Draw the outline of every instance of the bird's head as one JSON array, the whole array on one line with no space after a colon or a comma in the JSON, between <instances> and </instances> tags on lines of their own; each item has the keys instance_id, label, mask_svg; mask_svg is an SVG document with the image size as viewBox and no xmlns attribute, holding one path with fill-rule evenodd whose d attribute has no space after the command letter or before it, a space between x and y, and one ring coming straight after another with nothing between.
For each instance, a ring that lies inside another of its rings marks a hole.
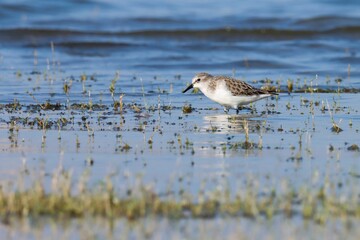
<instances>
[{"instance_id":1,"label":"bird's head","mask_svg":"<svg viewBox=\"0 0 360 240\"><path fill-rule=\"evenodd\" d=\"M193 77L192 82L183 92L184 93L188 91L189 89L194 88L199 88L201 91L201 88L205 86L210 78L213 76L207 73L198 73Z\"/></svg>"}]
</instances>

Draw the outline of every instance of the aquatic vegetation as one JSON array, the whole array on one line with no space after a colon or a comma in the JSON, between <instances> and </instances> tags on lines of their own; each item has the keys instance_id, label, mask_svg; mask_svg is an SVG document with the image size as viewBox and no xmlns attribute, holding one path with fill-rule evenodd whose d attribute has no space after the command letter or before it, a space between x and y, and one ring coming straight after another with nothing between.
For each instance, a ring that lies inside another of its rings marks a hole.
<instances>
[{"instance_id":1,"label":"aquatic vegetation","mask_svg":"<svg viewBox=\"0 0 360 240\"><path fill-rule=\"evenodd\" d=\"M115 96L114 98L116 87L116 83L120 78L120 73L118 70L115 74L114 78L112 79L109 87L109 91L111 95L112 101L113 99L114 108L116 109L119 105L119 103L115 101Z\"/></svg>"},{"instance_id":2,"label":"aquatic vegetation","mask_svg":"<svg viewBox=\"0 0 360 240\"><path fill-rule=\"evenodd\" d=\"M184 114L188 114L192 112L193 110L192 106L190 105L192 104L186 104L182 107L182 111Z\"/></svg>"},{"instance_id":3,"label":"aquatic vegetation","mask_svg":"<svg viewBox=\"0 0 360 240\"><path fill-rule=\"evenodd\" d=\"M291 92L292 94L293 88L293 80L289 80L291 79L287 80L287 87L289 95Z\"/></svg>"},{"instance_id":4,"label":"aquatic vegetation","mask_svg":"<svg viewBox=\"0 0 360 240\"><path fill-rule=\"evenodd\" d=\"M336 109L336 108L333 110L332 111L329 104L327 101L327 105L329 110L329 114L331 119L332 125L331 130L336 133L339 133L343 131L340 127L339 124L340 124L342 120L340 119L338 123L336 122L335 121L333 115L333 111L337 110Z\"/></svg>"},{"instance_id":5,"label":"aquatic vegetation","mask_svg":"<svg viewBox=\"0 0 360 240\"><path fill-rule=\"evenodd\" d=\"M124 94L121 94L119 97L119 109L120 113L123 113L124 104L123 101Z\"/></svg>"},{"instance_id":6,"label":"aquatic vegetation","mask_svg":"<svg viewBox=\"0 0 360 240\"><path fill-rule=\"evenodd\" d=\"M63 90L67 98L67 107L71 106L70 105L70 96L69 98L70 90L72 85L72 81L71 79L68 83L66 79L65 81L64 79Z\"/></svg>"},{"instance_id":7,"label":"aquatic vegetation","mask_svg":"<svg viewBox=\"0 0 360 240\"><path fill-rule=\"evenodd\" d=\"M239 2L232 7L219 3L201 5L203 11L194 10L195 18L187 17L190 5L170 3L166 6L156 1L151 3L158 11L154 12L132 1L108 1L104 5L90 1L58 1L56 5L44 0L43 11L32 11L31 4L25 1L3 2L1 6L0 53L0 152L0 237L16 239L327 239L359 239L359 178L359 94L358 0L347 4L327 3L335 1L307 1L304 7L290 11L281 1L263 1L260 9L253 0L244 9ZM256 86L278 92L278 96L252 104L235 115L226 115L220 107L209 101L194 88L192 95L182 95L181 90L196 71L209 71L213 74L232 75ZM277 9L285 15L279 19L268 9ZM317 9L310 12L300 9ZM250 11L254 6L259 11Z\"/></svg>"},{"instance_id":8,"label":"aquatic vegetation","mask_svg":"<svg viewBox=\"0 0 360 240\"><path fill-rule=\"evenodd\" d=\"M228 191L207 190L206 195L200 192L197 196L189 193L183 193L174 198L171 193L167 196L160 196L145 184L141 183L134 186L128 186L127 194L123 195L117 192L115 183L108 178L104 179L104 184L91 189L87 187L87 174L84 173L77 183L73 180L71 171L62 171L55 171L51 178L52 185L50 190L45 189L43 177L38 178L31 183L32 188L24 188L23 177L16 183L15 188L10 187L13 183L2 183L0 191L0 215L3 219L12 216L26 217L31 216L47 216L76 217L101 216L111 218L119 218L136 219L151 215L156 215L171 218L213 218L217 216L226 216L256 218L262 217L271 218L280 214L290 218L299 215L306 219L310 219L318 223L324 223L329 219L337 217L351 217L360 218L360 204L355 191L345 198L341 192L337 193L331 190L329 182L325 182L323 187L316 190L306 186L296 190L290 187L285 192L278 192L274 189L269 192L254 188L251 184L244 190L230 194L235 197L228 197ZM94 160L90 158L85 161L90 165L94 164ZM76 191L72 190L72 186L77 186Z\"/></svg>"},{"instance_id":9,"label":"aquatic vegetation","mask_svg":"<svg viewBox=\"0 0 360 240\"><path fill-rule=\"evenodd\" d=\"M44 98L37 92L44 86L40 85L28 90L26 96L34 103L24 103L17 100L0 105L0 109L4 114L1 119L7 135L4 145L5 153L12 151L17 153L28 147L27 130L34 134L39 130L38 147L40 152L46 156L54 146L59 150L59 161L78 169L78 165L97 171L107 164L129 170L133 174L151 174L163 164L173 164L173 159L178 159L174 174L187 173L178 177L178 186L172 182L167 188L144 180L136 186L129 183L112 181L108 178L90 183L68 171L63 170L53 175L46 172L46 177L27 183L25 188L13 181L11 187L6 182L1 183L0 202L0 216L4 219L30 217L63 217L67 219L91 217L96 218L137 220L151 217L177 219L202 219L231 218L272 219L277 217L294 218L323 224L332 219L359 218L358 200L356 193L348 183L353 179L358 179L359 174L356 168L346 172L346 181L326 179L313 186L302 180L293 180L294 186L288 186L284 191L281 186L259 187L243 176L254 170L262 185L274 176L270 173L263 177L259 173L271 168L256 165L261 170L245 167L258 162L285 165L276 170L281 175L287 175L280 171L296 172L304 168L309 159L316 165L319 161L317 143L311 143L312 136L321 137L322 133L333 135L329 129L339 134L341 130L357 134L358 126L351 115L358 112L357 107L343 105L339 96L360 91L336 85L318 86L317 80L298 79L285 81L268 79L253 81L281 93L291 93L264 104L256 103L245 109L238 115L224 115L221 109L208 105L201 97L191 96L201 101L188 102L171 97L170 91L165 90L170 83L148 85L139 77L123 80L128 85L126 94L119 91L120 85L118 72L102 90L92 88L90 81L99 81L83 73L77 76L64 77L62 81L48 84L58 89ZM341 154L356 156L360 149L354 144L324 141L325 159L341 160ZM215 184L197 189L193 184L190 175L203 176ZM222 181L237 181L247 183L238 187L218 184ZM22 154L24 172L32 171L27 168L28 155ZM162 181L169 176L167 171L162 176L156 175ZM340 128L342 118L348 123ZM288 98L284 104L280 103L282 97ZM113 161L109 164L107 158L114 159L122 161ZM158 76L153 81L161 81L162 77ZM69 160L66 155L76 154ZM42 73L34 73L31 77L38 76ZM337 135L339 141L345 136ZM48 163L48 159L37 159ZM325 98L333 99L330 103ZM357 142L350 138L349 142ZM101 152L106 152L105 158Z\"/></svg>"},{"instance_id":10,"label":"aquatic vegetation","mask_svg":"<svg viewBox=\"0 0 360 240\"><path fill-rule=\"evenodd\" d=\"M347 148L347 150L352 151L360 152L360 149L358 145L357 144L353 144Z\"/></svg>"},{"instance_id":11,"label":"aquatic vegetation","mask_svg":"<svg viewBox=\"0 0 360 240\"><path fill-rule=\"evenodd\" d=\"M80 80L82 84L82 93L86 93L87 92L86 89L85 84L88 77L87 76L84 72L80 77Z\"/></svg>"}]
</instances>

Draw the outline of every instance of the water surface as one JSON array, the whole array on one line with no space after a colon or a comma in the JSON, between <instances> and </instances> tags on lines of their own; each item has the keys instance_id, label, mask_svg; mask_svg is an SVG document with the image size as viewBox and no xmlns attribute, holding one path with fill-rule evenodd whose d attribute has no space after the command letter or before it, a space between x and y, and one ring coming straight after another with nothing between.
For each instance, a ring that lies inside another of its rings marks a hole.
<instances>
[{"instance_id":1,"label":"water surface","mask_svg":"<svg viewBox=\"0 0 360 240\"><path fill-rule=\"evenodd\" d=\"M20 173L29 172L49 175L60 167L72 171L75 180L85 171L91 171L89 184L95 186L110 174L114 174L119 192L123 195L140 174L144 183L153 186L157 193L164 194L170 185L174 192L182 191L197 194L204 185L206 189L229 188L234 191L243 188L249 179L255 179L261 187L281 189L284 178L297 189L306 186L321 187L328 180L340 194L352 194L359 184L359 152L347 150L351 144L358 144L359 119L358 94L336 93L337 89L360 89L359 57L360 21L360 3L356 1L240 1L134 1L1 1L0 6L0 156L1 181L17 181ZM221 107L199 94L181 94L195 73L203 71L240 78L258 87L269 84L277 86L282 92L279 97L258 102L237 116L224 114ZM187 221L171 223L164 219L157 226L155 220L149 221L155 233L149 238L155 238L169 232L173 238L188 236L182 229L191 229ZM28 234L27 223L15 220L9 229L4 225L0 231L5 234L21 225L23 230L15 231L26 239L41 238L41 233L50 231L51 223L35 227L36 235ZM209 222L194 220L198 233L189 237L208 236L200 230L215 223L230 222L229 227L221 236L232 237L237 228L236 219L217 218ZM294 90L307 88L329 90L333 93L287 93L287 79L294 81ZM245 220L243 226L257 229L259 238L275 234L266 230L261 222ZM311 227L309 234L317 237L331 234L329 230L336 224L334 219L323 228ZM235 147L245 140L245 121L248 125L250 141L261 148L245 149ZM91 110L68 108L72 103L91 103L102 106ZM34 107L47 101L61 104L60 108L53 111ZM40 120L54 123L48 130L28 124ZM71 224L69 238L75 239L82 230L74 230L73 226L90 224L75 222ZM120 229L129 227L125 219L105 234L114 234ZM125 107L121 113L112 107L122 94ZM293 232L307 232L306 224L299 230L294 226L302 220L294 217L291 221ZM277 220L272 223L276 229L284 229L286 221ZM193 112L187 115L182 112L183 104L191 104ZM115 78L115 98L110 95L109 87ZM57 122L62 118L69 119L69 123L59 128ZM4 104L20 102L21 107L16 110ZM331 131L334 122L344 130L339 133ZM345 226L340 226L342 237L348 233ZM68 93L64 93L64 84L71 86ZM9 131L14 123L18 131ZM181 229L169 230L174 224ZM290 236L288 232L282 232L282 237Z\"/></svg>"}]
</instances>

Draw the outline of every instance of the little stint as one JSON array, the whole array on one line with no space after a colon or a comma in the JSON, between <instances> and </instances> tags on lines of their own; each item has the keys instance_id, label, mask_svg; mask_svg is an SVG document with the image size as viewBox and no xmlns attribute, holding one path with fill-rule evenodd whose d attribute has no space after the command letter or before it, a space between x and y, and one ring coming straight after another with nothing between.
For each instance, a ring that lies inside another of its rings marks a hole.
<instances>
[{"instance_id":1,"label":"little stint","mask_svg":"<svg viewBox=\"0 0 360 240\"><path fill-rule=\"evenodd\" d=\"M203 94L212 100L224 106L224 110L227 114L230 108L236 109L237 115L242 106L259 100L273 95L277 95L277 93L270 91L259 89L252 86L240 80L234 78L223 76L214 76L207 73L199 73L192 79L192 83L182 92L184 93L192 88L199 88Z\"/></svg>"}]
</instances>

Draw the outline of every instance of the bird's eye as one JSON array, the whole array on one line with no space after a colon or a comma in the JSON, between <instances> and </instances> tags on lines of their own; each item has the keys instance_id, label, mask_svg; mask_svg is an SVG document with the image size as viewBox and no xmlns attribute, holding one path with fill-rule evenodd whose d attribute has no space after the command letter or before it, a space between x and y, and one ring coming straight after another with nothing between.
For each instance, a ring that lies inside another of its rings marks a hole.
<instances>
[{"instance_id":1,"label":"bird's eye","mask_svg":"<svg viewBox=\"0 0 360 240\"><path fill-rule=\"evenodd\" d=\"M200 78L199 77L196 81L196 82L200 82Z\"/></svg>"}]
</instances>

